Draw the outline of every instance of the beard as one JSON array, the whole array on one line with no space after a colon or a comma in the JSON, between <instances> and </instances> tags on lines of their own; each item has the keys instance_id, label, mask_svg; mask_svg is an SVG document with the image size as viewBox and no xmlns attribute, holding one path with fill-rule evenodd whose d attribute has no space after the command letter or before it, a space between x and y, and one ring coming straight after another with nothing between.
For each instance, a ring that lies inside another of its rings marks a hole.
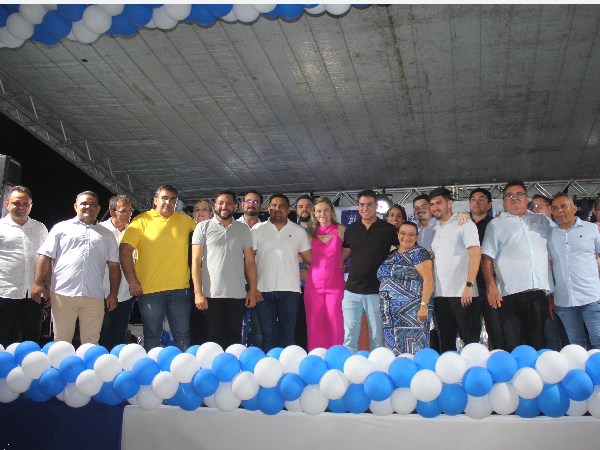
<instances>
[{"instance_id":1,"label":"beard","mask_svg":"<svg viewBox=\"0 0 600 450\"><path fill-rule=\"evenodd\" d=\"M235 212L231 211L228 213L223 214L222 211L217 211L217 214L221 219L226 220L230 219L233 215L234 213Z\"/></svg>"},{"instance_id":2,"label":"beard","mask_svg":"<svg viewBox=\"0 0 600 450\"><path fill-rule=\"evenodd\" d=\"M244 215L251 216L257 216L259 215L259 211L257 210L246 210L245 212L244 210Z\"/></svg>"},{"instance_id":3,"label":"beard","mask_svg":"<svg viewBox=\"0 0 600 450\"><path fill-rule=\"evenodd\" d=\"M301 222L308 222L310 219L310 213L308 212L303 211L300 215L299 220Z\"/></svg>"}]
</instances>

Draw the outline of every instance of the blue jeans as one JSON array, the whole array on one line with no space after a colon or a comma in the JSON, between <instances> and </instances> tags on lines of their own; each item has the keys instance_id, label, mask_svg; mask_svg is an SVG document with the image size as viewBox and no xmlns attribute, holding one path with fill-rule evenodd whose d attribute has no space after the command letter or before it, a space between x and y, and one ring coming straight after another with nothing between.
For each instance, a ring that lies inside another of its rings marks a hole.
<instances>
[{"instance_id":1,"label":"blue jeans","mask_svg":"<svg viewBox=\"0 0 600 450\"><path fill-rule=\"evenodd\" d=\"M255 308L262 336L262 348L265 353L278 346L285 347L295 344L295 326L299 303L300 293L287 291L276 291L274 292L262 292L263 301L258 303Z\"/></svg>"},{"instance_id":2,"label":"blue jeans","mask_svg":"<svg viewBox=\"0 0 600 450\"><path fill-rule=\"evenodd\" d=\"M180 289L178 290L171 290L142 295L138 296L138 303L143 322L144 344L144 348L148 351L153 348L160 346L163 327L163 321L166 314L171 332L175 344L180 350L184 351L190 346L190 330L189 326L191 305L190 296L190 289Z\"/></svg>"},{"instance_id":3,"label":"blue jeans","mask_svg":"<svg viewBox=\"0 0 600 450\"><path fill-rule=\"evenodd\" d=\"M549 316L546 320L544 327L544 332L546 343L545 348L559 352L565 346L569 344L569 340L563 324L558 314L554 314L554 322Z\"/></svg>"},{"instance_id":4,"label":"blue jeans","mask_svg":"<svg viewBox=\"0 0 600 450\"><path fill-rule=\"evenodd\" d=\"M570 307L556 307L558 315L560 316L566 330L570 344L575 344L587 348L587 338L585 329L587 329L592 348L600 349L600 303L596 301L587 305Z\"/></svg>"},{"instance_id":5,"label":"blue jeans","mask_svg":"<svg viewBox=\"0 0 600 450\"><path fill-rule=\"evenodd\" d=\"M117 345L126 343L127 332L130 316L133 310L134 304L134 299L132 296L129 300L118 302L117 308L109 312L105 301L105 312L99 340L99 344L110 350Z\"/></svg>"},{"instance_id":6,"label":"blue jeans","mask_svg":"<svg viewBox=\"0 0 600 450\"><path fill-rule=\"evenodd\" d=\"M345 290L342 306L344 321L344 346L348 348L353 354L358 350L359 340L362 323L362 316L364 311L366 314L369 328L370 344L370 351L383 346L383 324L379 306L380 304L379 294L358 294Z\"/></svg>"}]
</instances>

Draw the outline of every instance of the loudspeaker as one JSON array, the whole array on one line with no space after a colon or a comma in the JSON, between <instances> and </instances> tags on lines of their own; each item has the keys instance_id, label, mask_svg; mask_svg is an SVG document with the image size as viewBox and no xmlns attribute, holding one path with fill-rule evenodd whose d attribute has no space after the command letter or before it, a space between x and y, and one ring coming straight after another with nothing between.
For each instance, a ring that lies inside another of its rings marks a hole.
<instances>
[{"instance_id":1,"label":"loudspeaker","mask_svg":"<svg viewBox=\"0 0 600 450\"><path fill-rule=\"evenodd\" d=\"M6 196L12 187L20 184L22 168L21 164L11 157L4 155L0 155L0 173L2 176L1 191L2 199L1 197L2 209L2 218L6 215L8 211L5 204L6 202Z\"/></svg>"}]
</instances>

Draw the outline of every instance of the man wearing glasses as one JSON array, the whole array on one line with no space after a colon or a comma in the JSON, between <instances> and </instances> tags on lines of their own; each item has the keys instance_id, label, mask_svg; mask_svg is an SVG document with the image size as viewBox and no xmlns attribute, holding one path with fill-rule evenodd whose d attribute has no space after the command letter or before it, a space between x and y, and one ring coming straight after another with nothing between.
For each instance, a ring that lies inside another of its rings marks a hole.
<instances>
[{"instance_id":1,"label":"man wearing glasses","mask_svg":"<svg viewBox=\"0 0 600 450\"><path fill-rule=\"evenodd\" d=\"M260 193L252 189L248 190L242 202L242 209L244 214L236 220L246 224L252 229L256 224L261 223L261 220L259 218L259 213L263 206L263 197Z\"/></svg>"},{"instance_id":2,"label":"man wearing glasses","mask_svg":"<svg viewBox=\"0 0 600 450\"><path fill-rule=\"evenodd\" d=\"M549 219L543 214L535 214L527 209L529 201L525 185L520 181L510 181L504 188L504 212L488 224L482 244L482 269L486 283L488 300L491 306L498 309L505 342L505 350L509 352L519 345L525 344L539 350L545 347L544 324L549 313L549 301L546 295L552 291L547 244L551 226Z\"/></svg>"},{"instance_id":3,"label":"man wearing glasses","mask_svg":"<svg viewBox=\"0 0 600 450\"><path fill-rule=\"evenodd\" d=\"M118 301L117 307L110 312L106 307L102 327L100 334L99 344L110 350L117 345L126 343L127 331L130 316L133 310L135 298L131 296L129 289L129 285L123 273L121 273L121 281L117 297ZM112 232L119 246L122 234L130 222L133 210L129 198L125 195L116 195L109 199L109 219L99 224ZM105 297L110 293L109 273L108 268L105 273L104 279Z\"/></svg>"}]
</instances>

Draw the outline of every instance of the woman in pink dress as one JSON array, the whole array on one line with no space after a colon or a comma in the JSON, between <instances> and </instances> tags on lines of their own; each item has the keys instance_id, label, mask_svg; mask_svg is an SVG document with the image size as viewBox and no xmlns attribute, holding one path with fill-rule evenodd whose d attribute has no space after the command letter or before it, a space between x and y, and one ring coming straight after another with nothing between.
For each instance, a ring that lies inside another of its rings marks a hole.
<instances>
[{"instance_id":1,"label":"woman in pink dress","mask_svg":"<svg viewBox=\"0 0 600 450\"><path fill-rule=\"evenodd\" d=\"M344 331L342 305L345 282L341 262L349 256L350 249L342 249L345 227L337 221L333 204L329 198L321 197L315 200L309 225L308 234L311 240L312 252L312 263L308 271L304 297L306 310L309 352L316 347L329 348L335 345L343 345Z\"/></svg>"}]
</instances>

